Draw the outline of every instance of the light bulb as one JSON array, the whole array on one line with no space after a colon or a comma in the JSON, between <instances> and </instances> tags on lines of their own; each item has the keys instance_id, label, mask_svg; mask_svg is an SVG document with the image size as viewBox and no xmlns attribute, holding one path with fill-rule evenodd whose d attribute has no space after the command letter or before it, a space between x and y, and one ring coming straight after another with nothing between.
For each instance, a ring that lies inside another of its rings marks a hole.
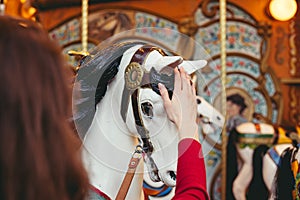
<instances>
[{"instance_id":1,"label":"light bulb","mask_svg":"<svg viewBox=\"0 0 300 200\"><path fill-rule=\"evenodd\" d=\"M286 21L292 18L295 14L297 10L297 4L295 0L272 0L269 5L270 14L271 14L274 19L282 21Z\"/></svg>"}]
</instances>

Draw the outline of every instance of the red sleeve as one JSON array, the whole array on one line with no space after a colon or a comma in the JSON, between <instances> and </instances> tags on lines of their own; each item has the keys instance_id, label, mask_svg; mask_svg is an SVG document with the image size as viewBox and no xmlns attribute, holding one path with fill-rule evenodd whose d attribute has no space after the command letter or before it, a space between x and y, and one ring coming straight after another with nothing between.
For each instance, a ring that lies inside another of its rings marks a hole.
<instances>
[{"instance_id":1,"label":"red sleeve","mask_svg":"<svg viewBox=\"0 0 300 200\"><path fill-rule=\"evenodd\" d=\"M177 178L175 194L173 200L204 200L208 200L209 198L206 188L206 173L202 151L200 142L190 138L187 138L180 141L178 145L178 153L179 155L177 167Z\"/></svg>"}]
</instances>

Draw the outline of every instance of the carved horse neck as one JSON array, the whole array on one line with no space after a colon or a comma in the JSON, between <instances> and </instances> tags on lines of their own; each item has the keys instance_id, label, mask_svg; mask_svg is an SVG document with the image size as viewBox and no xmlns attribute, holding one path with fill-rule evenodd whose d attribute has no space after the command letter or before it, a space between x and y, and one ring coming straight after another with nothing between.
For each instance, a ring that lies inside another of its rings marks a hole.
<instances>
[{"instance_id":1,"label":"carved horse neck","mask_svg":"<svg viewBox=\"0 0 300 200\"><path fill-rule=\"evenodd\" d=\"M120 115L116 112L120 112L120 104L121 100L113 93L109 92L105 96L97 106L97 107L94 119L88 131L84 141L83 158L88 170L91 184L107 195L112 199L115 198L126 173L130 159L138 142L136 137L130 134ZM127 197L129 199L138 199L143 197L142 191L143 171L143 162L140 162L135 175L128 192ZM114 91L115 84L125 84L121 81L114 81L110 86L110 90L113 91L120 92L115 90Z\"/></svg>"}]
</instances>

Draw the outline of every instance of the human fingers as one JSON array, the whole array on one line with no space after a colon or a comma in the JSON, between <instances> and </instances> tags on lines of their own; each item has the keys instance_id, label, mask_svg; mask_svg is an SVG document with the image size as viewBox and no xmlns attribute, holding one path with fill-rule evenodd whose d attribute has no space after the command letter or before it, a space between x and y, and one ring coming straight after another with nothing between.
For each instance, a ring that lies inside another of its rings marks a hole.
<instances>
[{"instance_id":1,"label":"human fingers","mask_svg":"<svg viewBox=\"0 0 300 200\"><path fill-rule=\"evenodd\" d=\"M196 96L196 86L194 82L192 82L192 87L193 95Z\"/></svg>"},{"instance_id":2,"label":"human fingers","mask_svg":"<svg viewBox=\"0 0 300 200\"><path fill-rule=\"evenodd\" d=\"M158 83L159 90L164 103L164 105L169 105L171 104L171 100L169 98L168 92L166 88L162 83Z\"/></svg>"},{"instance_id":3,"label":"human fingers","mask_svg":"<svg viewBox=\"0 0 300 200\"><path fill-rule=\"evenodd\" d=\"M188 90L192 91L191 88L191 79L190 77L182 67L180 70L181 80L182 90Z\"/></svg>"},{"instance_id":4,"label":"human fingers","mask_svg":"<svg viewBox=\"0 0 300 200\"><path fill-rule=\"evenodd\" d=\"M176 95L173 95L172 101L170 100L167 89L165 87L163 84L159 83L158 85L163 102L165 110L170 121L171 121L176 124L177 128L178 127L178 123L175 123L178 121L176 115L176 110L173 105L172 102L176 97L173 97Z\"/></svg>"},{"instance_id":5,"label":"human fingers","mask_svg":"<svg viewBox=\"0 0 300 200\"><path fill-rule=\"evenodd\" d=\"M176 91L180 91L181 89L181 79L180 75L179 70L180 69L176 68L174 70L175 78L174 89L175 93Z\"/></svg>"}]
</instances>

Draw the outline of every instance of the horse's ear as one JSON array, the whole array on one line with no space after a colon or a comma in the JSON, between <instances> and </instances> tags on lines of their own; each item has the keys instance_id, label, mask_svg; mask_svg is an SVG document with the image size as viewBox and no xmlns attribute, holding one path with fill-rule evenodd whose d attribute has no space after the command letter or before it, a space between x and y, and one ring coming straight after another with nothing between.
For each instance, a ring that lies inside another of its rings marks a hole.
<instances>
[{"instance_id":1,"label":"horse's ear","mask_svg":"<svg viewBox=\"0 0 300 200\"><path fill-rule=\"evenodd\" d=\"M160 59L159 59L157 63L160 68L159 70L161 71L162 68L167 66L173 68L177 67L179 64L183 62L183 58L180 56L165 56Z\"/></svg>"},{"instance_id":2,"label":"horse's ear","mask_svg":"<svg viewBox=\"0 0 300 200\"><path fill-rule=\"evenodd\" d=\"M177 67L181 62L182 64L183 58L180 56L164 56L160 58L155 62L155 67L156 71L160 72L160 73L164 72L165 68L166 69L168 70L168 69Z\"/></svg>"},{"instance_id":3,"label":"horse's ear","mask_svg":"<svg viewBox=\"0 0 300 200\"><path fill-rule=\"evenodd\" d=\"M188 74L191 74L200 69L206 66L207 65L207 61L205 60L198 60L192 61L188 60L184 60L179 66L179 68L183 67Z\"/></svg>"}]
</instances>

